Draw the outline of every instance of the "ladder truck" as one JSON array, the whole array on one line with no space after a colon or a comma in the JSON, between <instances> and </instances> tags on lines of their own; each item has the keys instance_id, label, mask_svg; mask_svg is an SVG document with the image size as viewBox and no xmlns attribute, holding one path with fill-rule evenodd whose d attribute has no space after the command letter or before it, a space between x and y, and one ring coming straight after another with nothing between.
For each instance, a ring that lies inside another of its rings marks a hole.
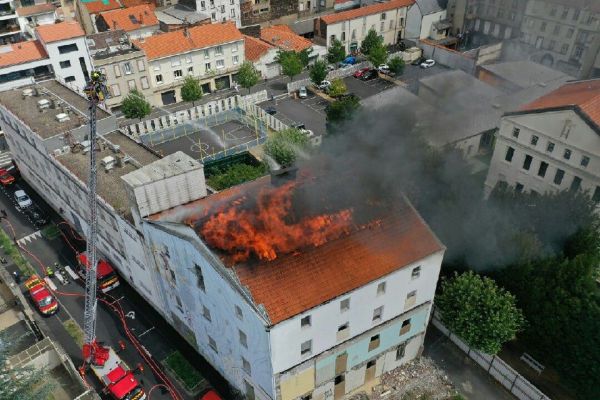
<instances>
[{"instance_id":1,"label":"ladder truck","mask_svg":"<svg viewBox=\"0 0 600 400\"><path fill-rule=\"evenodd\" d=\"M97 303L97 266L98 262L96 246L98 221L96 192L97 178L96 151L96 113L98 104L104 101L107 96L106 77L98 71L92 71L90 79L84 90L89 104L90 118L89 117L90 167L88 183L89 229L86 246L86 253L88 261L85 276L84 336L83 352L84 364L88 364L93 373L103 386L103 391L116 400L146 400L146 395L143 389L125 363L113 349L98 342L95 336ZM85 367L80 373L85 374Z\"/></svg>"}]
</instances>

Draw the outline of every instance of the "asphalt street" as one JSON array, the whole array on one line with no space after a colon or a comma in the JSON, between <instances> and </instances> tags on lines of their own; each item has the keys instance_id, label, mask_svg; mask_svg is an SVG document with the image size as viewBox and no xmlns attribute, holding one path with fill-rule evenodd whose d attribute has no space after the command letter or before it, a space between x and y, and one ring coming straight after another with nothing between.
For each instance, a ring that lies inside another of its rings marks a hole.
<instances>
[{"instance_id":1,"label":"asphalt street","mask_svg":"<svg viewBox=\"0 0 600 400\"><path fill-rule=\"evenodd\" d=\"M172 327L121 278L121 285L107 294L113 297L106 300L119 303L126 317L128 327L155 361L159 362L175 350L179 350L210 383L214 387L227 398L227 385L224 379L176 333ZM16 209L13 195L15 187L1 188L0 201L0 208L6 211L8 221L2 220L2 227L11 237L13 228L16 237L28 252L33 253L46 267L57 262L61 265L75 265L75 252L60 235L50 240L43 236L27 217ZM73 318L81 327L84 306L83 287L80 282L73 282L63 285L53 279L59 291L72 295L57 295L61 307L56 315L46 318L36 314L37 322L43 331L61 344L76 366L82 365L81 349L64 328L63 322ZM120 341L125 341L126 349L119 355L132 369L140 363L144 364L144 371L136 375L147 392L155 385L162 382L152 371L128 339L121 321L114 312L101 302L98 304L96 335L99 341L117 348ZM60 216L52 212L44 202L23 180L18 180L18 185L25 190L36 204L51 213L54 222L61 222ZM166 391L154 390L150 399L170 399L171 397ZM79 251L85 250L85 242L72 237L68 241ZM42 268L36 259L21 251L39 273L42 273ZM184 399L198 398L187 395L177 383L171 380ZM88 372L87 379L88 383L98 386L92 375ZM15 265L7 267L11 273L17 269Z\"/></svg>"}]
</instances>

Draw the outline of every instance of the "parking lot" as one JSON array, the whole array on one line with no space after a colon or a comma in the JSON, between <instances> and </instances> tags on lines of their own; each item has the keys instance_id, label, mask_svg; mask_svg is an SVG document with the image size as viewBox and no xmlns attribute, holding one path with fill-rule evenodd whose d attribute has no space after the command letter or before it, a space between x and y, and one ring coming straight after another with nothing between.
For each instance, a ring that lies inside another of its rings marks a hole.
<instances>
[{"instance_id":1,"label":"parking lot","mask_svg":"<svg viewBox=\"0 0 600 400\"><path fill-rule=\"evenodd\" d=\"M307 99L295 99L290 97L279 100L265 102L260 104L263 109L273 105L277 112L274 116L287 125L305 124L306 128L313 131L317 135L323 135L326 133L325 124L325 108L329 102L309 91Z\"/></svg>"},{"instance_id":2,"label":"parking lot","mask_svg":"<svg viewBox=\"0 0 600 400\"><path fill-rule=\"evenodd\" d=\"M368 81L364 81L360 79L356 78L352 76L349 76L344 78L348 93L352 93L358 96L359 98L364 99L377 94L394 86L394 83L380 78L373 79Z\"/></svg>"},{"instance_id":3,"label":"parking lot","mask_svg":"<svg viewBox=\"0 0 600 400\"><path fill-rule=\"evenodd\" d=\"M437 64L432 67L425 69L410 64L406 64L403 74L395 78L407 83L407 89L416 94L418 91L419 80L427 77L435 75L440 73L449 71L450 69L444 66Z\"/></svg>"}]
</instances>

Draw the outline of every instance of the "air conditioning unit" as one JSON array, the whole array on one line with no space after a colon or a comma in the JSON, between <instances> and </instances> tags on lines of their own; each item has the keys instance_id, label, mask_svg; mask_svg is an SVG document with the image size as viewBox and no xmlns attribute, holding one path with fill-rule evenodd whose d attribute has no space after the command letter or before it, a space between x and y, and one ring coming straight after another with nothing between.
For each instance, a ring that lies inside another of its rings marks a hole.
<instances>
[{"instance_id":1,"label":"air conditioning unit","mask_svg":"<svg viewBox=\"0 0 600 400\"><path fill-rule=\"evenodd\" d=\"M46 99L42 99L38 101L38 107L40 110L50 108L51 102L50 104L50 100Z\"/></svg>"},{"instance_id":2,"label":"air conditioning unit","mask_svg":"<svg viewBox=\"0 0 600 400\"><path fill-rule=\"evenodd\" d=\"M91 147L91 142L88 140L84 141L83 141L80 143L82 147L83 151L82 151L84 154L89 152Z\"/></svg>"},{"instance_id":3,"label":"air conditioning unit","mask_svg":"<svg viewBox=\"0 0 600 400\"><path fill-rule=\"evenodd\" d=\"M23 97L32 97L34 93L33 90L34 89L28 88L26 90L25 88L22 92Z\"/></svg>"},{"instance_id":4,"label":"air conditioning unit","mask_svg":"<svg viewBox=\"0 0 600 400\"><path fill-rule=\"evenodd\" d=\"M60 113L56 115L56 117L57 121L63 123L61 122L69 121L70 119L69 115L65 113Z\"/></svg>"},{"instance_id":5,"label":"air conditioning unit","mask_svg":"<svg viewBox=\"0 0 600 400\"><path fill-rule=\"evenodd\" d=\"M55 149L53 152L54 156L57 157L63 154L61 149Z\"/></svg>"},{"instance_id":6,"label":"air conditioning unit","mask_svg":"<svg viewBox=\"0 0 600 400\"><path fill-rule=\"evenodd\" d=\"M116 159L112 156L109 156L102 158L101 163L104 168L107 173L115 167Z\"/></svg>"}]
</instances>

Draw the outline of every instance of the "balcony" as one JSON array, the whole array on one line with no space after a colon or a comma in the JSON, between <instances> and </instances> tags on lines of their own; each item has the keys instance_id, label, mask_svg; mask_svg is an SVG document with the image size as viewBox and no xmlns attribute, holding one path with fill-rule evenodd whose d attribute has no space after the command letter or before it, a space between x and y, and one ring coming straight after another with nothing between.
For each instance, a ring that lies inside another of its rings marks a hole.
<instances>
[{"instance_id":1,"label":"balcony","mask_svg":"<svg viewBox=\"0 0 600 400\"><path fill-rule=\"evenodd\" d=\"M3 36L15 34L20 32L20 29L18 25L7 25L3 26L0 26L0 36Z\"/></svg>"},{"instance_id":2,"label":"balcony","mask_svg":"<svg viewBox=\"0 0 600 400\"><path fill-rule=\"evenodd\" d=\"M17 17L15 9L9 8L7 9L0 9L0 21L3 20L5 20L16 19Z\"/></svg>"}]
</instances>

